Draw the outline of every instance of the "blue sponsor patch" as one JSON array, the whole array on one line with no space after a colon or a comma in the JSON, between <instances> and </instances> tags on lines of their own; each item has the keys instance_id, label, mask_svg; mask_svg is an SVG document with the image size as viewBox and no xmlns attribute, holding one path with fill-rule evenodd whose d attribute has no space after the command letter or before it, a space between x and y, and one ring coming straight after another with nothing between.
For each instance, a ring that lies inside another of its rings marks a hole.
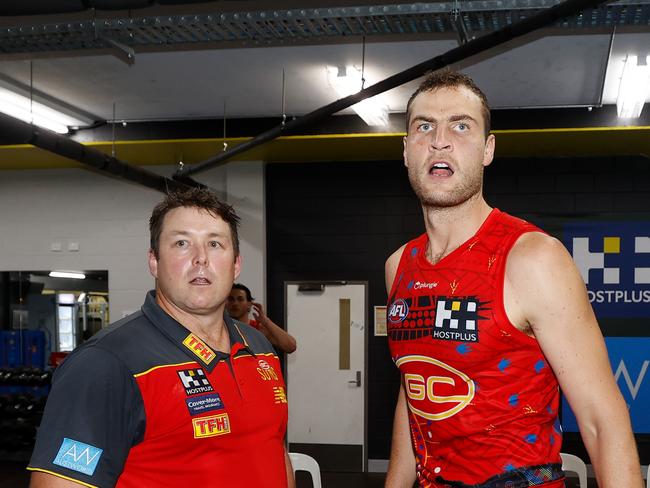
<instances>
[{"instance_id":1,"label":"blue sponsor patch","mask_svg":"<svg viewBox=\"0 0 650 488\"><path fill-rule=\"evenodd\" d=\"M215 393L187 398L185 400L187 406L191 416L193 416L214 410L224 409L224 405L219 394L215 392Z\"/></svg>"},{"instance_id":2,"label":"blue sponsor patch","mask_svg":"<svg viewBox=\"0 0 650 488\"><path fill-rule=\"evenodd\" d=\"M55 464L87 475L92 476L96 468L102 454L103 450L88 444L83 443L72 439L64 438L61 446L53 462Z\"/></svg>"}]
</instances>

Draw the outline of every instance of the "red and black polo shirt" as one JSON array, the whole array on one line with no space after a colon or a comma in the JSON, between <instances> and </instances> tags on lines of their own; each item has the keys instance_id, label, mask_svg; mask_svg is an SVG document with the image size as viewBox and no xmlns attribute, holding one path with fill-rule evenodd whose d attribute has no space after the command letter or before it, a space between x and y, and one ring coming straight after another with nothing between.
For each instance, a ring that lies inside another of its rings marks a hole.
<instances>
[{"instance_id":1,"label":"red and black polo shirt","mask_svg":"<svg viewBox=\"0 0 650 488\"><path fill-rule=\"evenodd\" d=\"M268 340L252 327L224 316L231 343L231 354L215 351L156 305L154 292L150 292L141 310L103 330L74 351L56 371L35 447L28 469L45 472L89 486L103 487L188 486L215 487L248 486L283 487L287 486L283 444L287 423L287 400L278 357Z\"/></svg>"}]
</instances>

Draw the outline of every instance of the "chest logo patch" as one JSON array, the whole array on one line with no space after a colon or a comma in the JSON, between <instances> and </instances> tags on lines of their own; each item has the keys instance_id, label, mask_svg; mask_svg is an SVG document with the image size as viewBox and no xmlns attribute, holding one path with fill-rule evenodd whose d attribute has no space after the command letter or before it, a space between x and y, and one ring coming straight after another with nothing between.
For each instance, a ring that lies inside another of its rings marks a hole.
<instances>
[{"instance_id":1,"label":"chest logo patch","mask_svg":"<svg viewBox=\"0 0 650 488\"><path fill-rule=\"evenodd\" d=\"M103 452L103 450L88 444L83 443L72 439L64 438L60 448L53 462L55 464L87 475L92 476L97 466Z\"/></svg>"},{"instance_id":2,"label":"chest logo patch","mask_svg":"<svg viewBox=\"0 0 650 488\"><path fill-rule=\"evenodd\" d=\"M214 390L203 370L199 368L191 369L176 371L188 396L204 393L212 392Z\"/></svg>"},{"instance_id":3,"label":"chest logo patch","mask_svg":"<svg viewBox=\"0 0 650 488\"><path fill-rule=\"evenodd\" d=\"M475 395L475 384L466 374L436 359L427 356L417 355L400 357L395 363L403 374L405 392L408 398L409 409L414 413L429 420L438 421L450 418L462 410L471 402Z\"/></svg>"},{"instance_id":4,"label":"chest logo patch","mask_svg":"<svg viewBox=\"0 0 650 488\"><path fill-rule=\"evenodd\" d=\"M209 364L216 356L215 352L204 342L193 334L189 334L183 341L183 344L193 353L202 360L205 364Z\"/></svg>"},{"instance_id":5,"label":"chest logo patch","mask_svg":"<svg viewBox=\"0 0 650 488\"><path fill-rule=\"evenodd\" d=\"M200 438L211 437L231 433L229 419L227 412L221 414L205 417L196 418L192 419L194 434L194 438Z\"/></svg>"},{"instance_id":6,"label":"chest logo patch","mask_svg":"<svg viewBox=\"0 0 650 488\"><path fill-rule=\"evenodd\" d=\"M283 387L277 386L279 387L273 387L274 397L274 403L278 404L282 403L286 405L287 401L286 393Z\"/></svg>"},{"instance_id":7,"label":"chest logo patch","mask_svg":"<svg viewBox=\"0 0 650 488\"><path fill-rule=\"evenodd\" d=\"M225 408L222 400L219 394L215 392L211 394L196 396L190 398L186 398L185 401L191 416L193 416L215 410L220 410Z\"/></svg>"},{"instance_id":8,"label":"chest logo patch","mask_svg":"<svg viewBox=\"0 0 650 488\"><path fill-rule=\"evenodd\" d=\"M392 323L399 323L403 321L408 315L409 309L408 305L405 300L400 298L392 303L389 310L388 315L388 320Z\"/></svg>"},{"instance_id":9,"label":"chest logo patch","mask_svg":"<svg viewBox=\"0 0 650 488\"><path fill-rule=\"evenodd\" d=\"M266 381L271 381L275 380L276 381L279 379L277 374L272 366L270 366L268 362L262 359L258 361L259 368L258 366L257 371L261 378Z\"/></svg>"},{"instance_id":10,"label":"chest logo patch","mask_svg":"<svg viewBox=\"0 0 650 488\"><path fill-rule=\"evenodd\" d=\"M469 342L478 342L478 328L477 324L478 320L485 318L479 316L478 312L481 304L476 297L454 298L441 296L437 298L434 327L431 332L432 338L436 339Z\"/></svg>"}]
</instances>

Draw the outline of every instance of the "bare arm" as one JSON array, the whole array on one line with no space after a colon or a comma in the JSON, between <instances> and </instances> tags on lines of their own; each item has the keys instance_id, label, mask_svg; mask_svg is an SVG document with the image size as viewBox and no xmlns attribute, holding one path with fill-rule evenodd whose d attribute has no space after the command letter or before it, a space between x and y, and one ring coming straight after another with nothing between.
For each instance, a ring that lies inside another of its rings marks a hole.
<instances>
[{"instance_id":1,"label":"bare arm","mask_svg":"<svg viewBox=\"0 0 650 488\"><path fill-rule=\"evenodd\" d=\"M530 327L555 374L564 393L576 416L582 437L595 470L598 484L602 488L630 487L634 488L642 486L638 455L626 405L613 376L603 337L588 299L584 283L569 254L556 239L539 233L523 235L517 242L507 260L504 299L508 316L516 326Z\"/></svg>"},{"instance_id":2,"label":"bare arm","mask_svg":"<svg viewBox=\"0 0 650 488\"><path fill-rule=\"evenodd\" d=\"M80 488L81 484L52 474L38 471L32 471L29 488Z\"/></svg>"},{"instance_id":3,"label":"bare arm","mask_svg":"<svg viewBox=\"0 0 650 488\"><path fill-rule=\"evenodd\" d=\"M292 464L285 445L284 453L285 457L285 463L287 478L287 488L296 488L295 479Z\"/></svg>"},{"instance_id":4,"label":"bare arm","mask_svg":"<svg viewBox=\"0 0 650 488\"><path fill-rule=\"evenodd\" d=\"M297 346L295 338L275 323L265 314L263 306L259 303L253 302L254 315L256 316L256 319L260 325L260 330L271 343L271 344L282 352L291 353L295 351Z\"/></svg>"},{"instance_id":5,"label":"bare arm","mask_svg":"<svg viewBox=\"0 0 650 488\"><path fill-rule=\"evenodd\" d=\"M403 384L401 384L399 391L395 412L392 436L390 460L385 484L385 488L411 488L416 478L416 462L411 439L406 399ZM400 259L405 246L403 246L388 258L385 268L386 287L388 295L390 293Z\"/></svg>"},{"instance_id":6,"label":"bare arm","mask_svg":"<svg viewBox=\"0 0 650 488\"><path fill-rule=\"evenodd\" d=\"M394 420L392 436L390 459L385 485L385 488L411 488L416 480L416 464L410 432L405 394L403 384L400 385Z\"/></svg>"}]
</instances>

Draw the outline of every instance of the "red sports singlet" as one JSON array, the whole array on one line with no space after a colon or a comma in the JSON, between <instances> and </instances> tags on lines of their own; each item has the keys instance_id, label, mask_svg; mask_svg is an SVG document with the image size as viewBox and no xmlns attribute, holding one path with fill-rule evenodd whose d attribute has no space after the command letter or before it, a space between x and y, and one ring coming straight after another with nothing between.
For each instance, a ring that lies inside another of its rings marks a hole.
<instances>
[{"instance_id":1,"label":"red sports singlet","mask_svg":"<svg viewBox=\"0 0 650 488\"><path fill-rule=\"evenodd\" d=\"M426 487L457 487L516 488L542 485L546 488L564 486L560 457L561 431L558 420L559 390L557 381L536 340L515 328L507 318L503 302L503 292L506 257L517 239L525 232L539 231L538 227L494 209L474 236L434 266L425 257L428 240L426 233L408 243L403 252L388 301L388 332L391 355L402 376L409 409L409 419L420 485Z\"/></svg>"}]
</instances>

